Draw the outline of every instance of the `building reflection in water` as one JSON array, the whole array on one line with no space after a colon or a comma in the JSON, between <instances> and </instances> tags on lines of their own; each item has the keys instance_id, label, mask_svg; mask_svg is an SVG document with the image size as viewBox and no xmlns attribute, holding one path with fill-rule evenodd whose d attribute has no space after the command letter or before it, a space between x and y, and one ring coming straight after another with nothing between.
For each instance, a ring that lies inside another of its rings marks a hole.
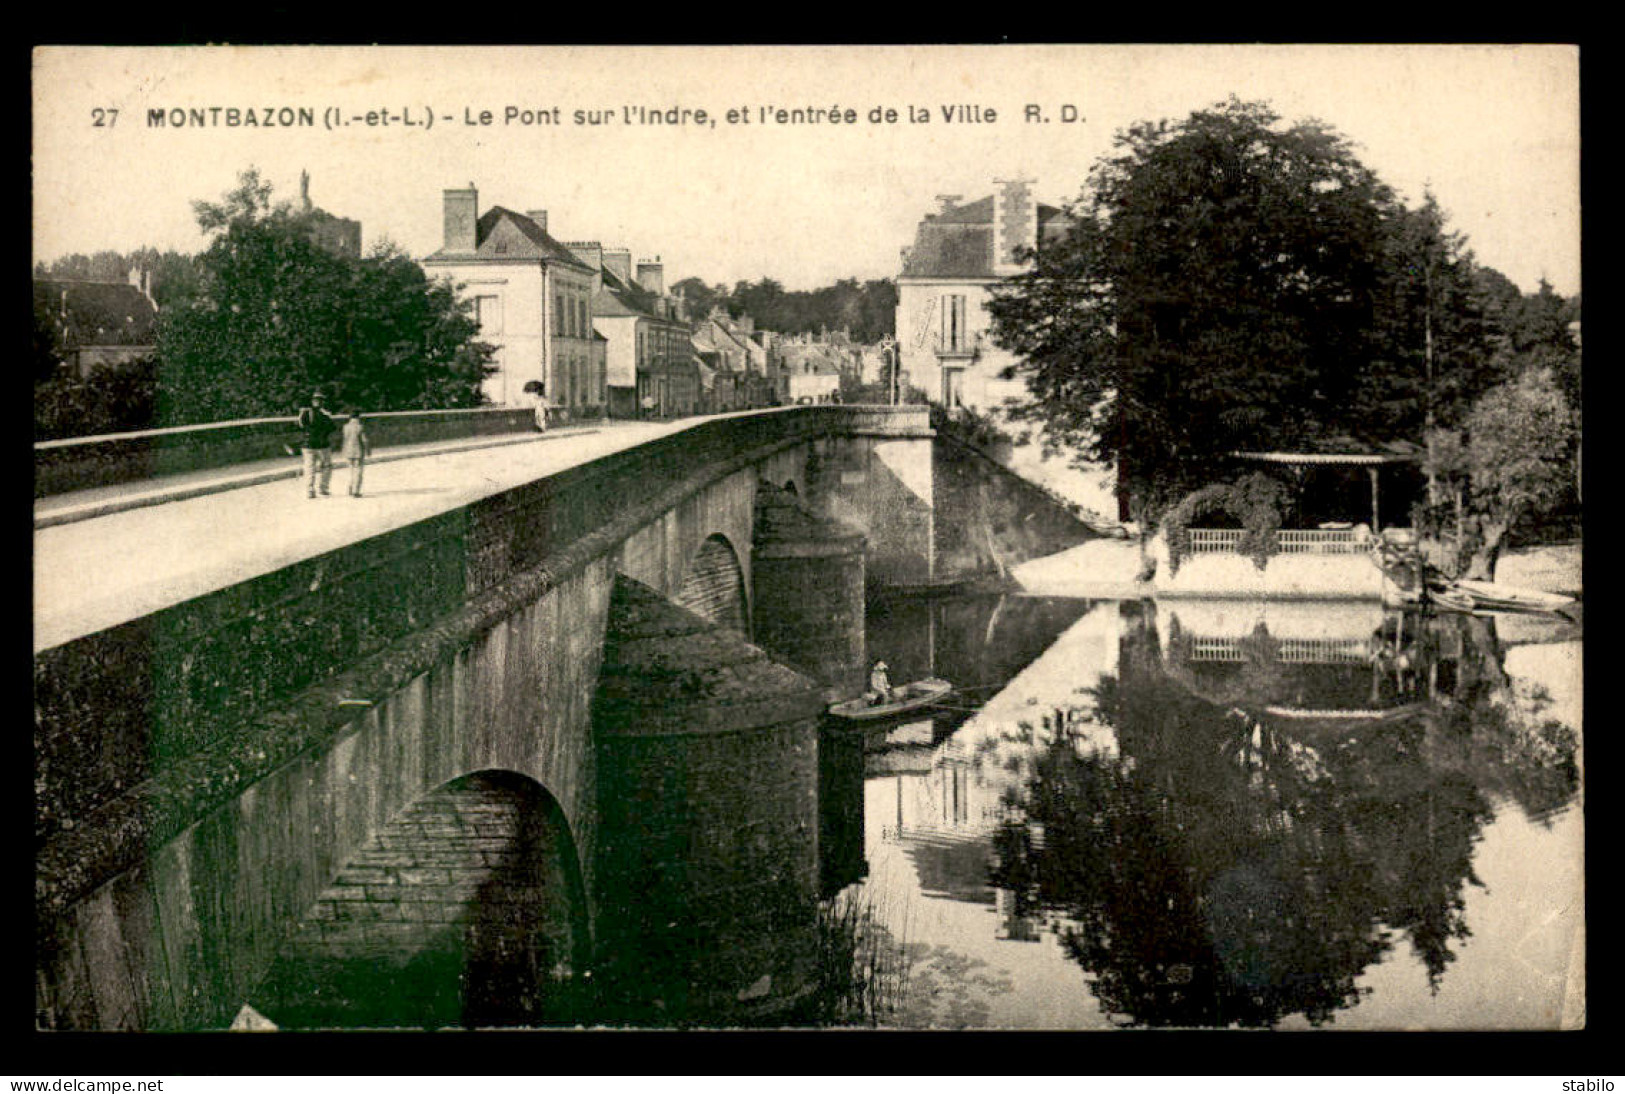
<instances>
[{"instance_id":1,"label":"building reflection in water","mask_svg":"<svg viewBox=\"0 0 1625 1094\"><path fill-rule=\"evenodd\" d=\"M1495 617L1401 613L1364 603L1272 604L1182 601L1079 605L1072 624L1009 673L1009 682L975 712L932 727L934 744L870 740L868 836L872 856L889 844L905 852L923 897L983 906L994 940L1031 943L1049 937L1084 976L1079 986L1115 1024L1170 1026L1275 1026L1291 1019L1320 1025L1368 1000L1367 971L1404 953L1420 965L1434 997L1474 930L1465 910L1476 887L1475 848L1500 809L1512 808L1535 825L1566 813L1578 793L1577 727L1553 715L1549 698L1508 678ZM946 650L965 645L967 617L955 628L939 613L925 633Z\"/></svg>"}]
</instances>

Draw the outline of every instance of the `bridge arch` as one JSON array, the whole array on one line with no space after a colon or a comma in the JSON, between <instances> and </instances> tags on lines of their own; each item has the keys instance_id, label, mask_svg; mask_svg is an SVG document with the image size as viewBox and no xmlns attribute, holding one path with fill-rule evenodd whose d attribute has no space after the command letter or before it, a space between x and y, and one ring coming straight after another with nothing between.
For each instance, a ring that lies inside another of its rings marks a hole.
<instances>
[{"instance_id":1,"label":"bridge arch","mask_svg":"<svg viewBox=\"0 0 1625 1094\"><path fill-rule=\"evenodd\" d=\"M749 637L749 611L743 571L738 555L729 539L721 534L713 534L704 541L689 561L674 598L677 603L715 624L726 627L745 637Z\"/></svg>"},{"instance_id":2,"label":"bridge arch","mask_svg":"<svg viewBox=\"0 0 1625 1094\"><path fill-rule=\"evenodd\" d=\"M582 874L567 820L557 801L536 781L510 771L485 770L450 781L408 805L345 863L299 924L238 1016L238 1026L273 1025L279 1028L429 1028L551 1025L581 1021L590 941Z\"/></svg>"}]
</instances>

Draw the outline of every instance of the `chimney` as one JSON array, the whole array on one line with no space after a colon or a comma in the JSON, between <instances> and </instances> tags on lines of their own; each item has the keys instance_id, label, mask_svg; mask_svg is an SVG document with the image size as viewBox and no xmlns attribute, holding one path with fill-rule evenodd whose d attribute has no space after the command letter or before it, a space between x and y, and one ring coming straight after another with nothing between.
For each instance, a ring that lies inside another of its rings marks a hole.
<instances>
[{"instance_id":1,"label":"chimney","mask_svg":"<svg viewBox=\"0 0 1625 1094\"><path fill-rule=\"evenodd\" d=\"M935 199L939 202L938 214L946 213L951 211L957 207L962 198L962 195L956 194L938 194Z\"/></svg>"},{"instance_id":2,"label":"chimney","mask_svg":"<svg viewBox=\"0 0 1625 1094\"><path fill-rule=\"evenodd\" d=\"M637 282L646 291L657 296L664 296L663 266L658 255L652 260L640 260L637 267Z\"/></svg>"},{"instance_id":3,"label":"chimney","mask_svg":"<svg viewBox=\"0 0 1625 1094\"><path fill-rule=\"evenodd\" d=\"M546 210L528 210L525 215L532 220L541 228L543 232L547 232L548 228L548 215Z\"/></svg>"},{"instance_id":4,"label":"chimney","mask_svg":"<svg viewBox=\"0 0 1625 1094\"><path fill-rule=\"evenodd\" d=\"M599 241L588 241L586 242L571 242L564 244L574 257L586 264L593 270L594 275L593 290L595 294L602 289L602 271L604 264L604 249Z\"/></svg>"},{"instance_id":5,"label":"chimney","mask_svg":"<svg viewBox=\"0 0 1625 1094\"><path fill-rule=\"evenodd\" d=\"M1015 256L1017 251L1023 248L1031 249L1037 245L1037 223L1036 204L1031 193L1032 179L1015 178L1007 180L994 180L1001 187L994 200L993 229L994 242L993 271L998 276L1010 276L1021 271L1025 267Z\"/></svg>"},{"instance_id":6,"label":"chimney","mask_svg":"<svg viewBox=\"0 0 1625 1094\"><path fill-rule=\"evenodd\" d=\"M444 191L444 240L443 249L449 252L473 253L477 248L478 197L476 188L471 182L466 189L448 189Z\"/></svg>"},{"instance_id":7,"label":"chimney","mask_svg":"<svg viewBox=\"0 0 1625 1094\"><path fill-rule=\"evenodd\" d=\"M631 253L629 249L616 248L603 251L603 265L617 278L624 284L629 285L633 284L632 263Z\"/></svg>"}]
</instances>

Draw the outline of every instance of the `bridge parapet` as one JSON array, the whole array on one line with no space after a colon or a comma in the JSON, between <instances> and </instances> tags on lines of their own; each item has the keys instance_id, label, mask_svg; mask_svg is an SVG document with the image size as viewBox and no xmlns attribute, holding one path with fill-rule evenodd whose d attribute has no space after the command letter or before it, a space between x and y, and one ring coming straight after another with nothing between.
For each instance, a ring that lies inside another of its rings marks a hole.
<instances>
[{"instance_id":1,"label":"bridge parapet","mask_svg":"<svg viewBox=\"0 0 1625 1094\"><path fill-rule=\"evenodd\" d=\"M35 442L34 449L34 497L44 497L68 491L147 479L154 476L215 468L285 456L284 446L293 443L298 433L295 417L272 417ZM461 438L523 432L533 428L534 412L529 408L483 407L479 408L366 413L369 439L375 449Z\"/></svg>"}]
</instances>

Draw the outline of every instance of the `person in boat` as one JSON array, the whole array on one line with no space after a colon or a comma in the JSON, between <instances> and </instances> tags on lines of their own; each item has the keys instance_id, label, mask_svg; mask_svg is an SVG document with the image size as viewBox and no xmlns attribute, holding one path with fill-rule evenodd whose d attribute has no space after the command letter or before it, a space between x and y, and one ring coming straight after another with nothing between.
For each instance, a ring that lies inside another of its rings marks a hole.
<instances>
[{"instance_id":1,"label":"person in boat","mask_svg":"<svg viewBox=\"0 0 1625 1094\"><path fill-rule=\"evenodd\" d=\"M876 661L871 670L869 681L869 690L865 693L870 705L880 705L890 699L892 690L889 679L889 672L887 664L883 661Z\"/></svg>"}]
</instances>

